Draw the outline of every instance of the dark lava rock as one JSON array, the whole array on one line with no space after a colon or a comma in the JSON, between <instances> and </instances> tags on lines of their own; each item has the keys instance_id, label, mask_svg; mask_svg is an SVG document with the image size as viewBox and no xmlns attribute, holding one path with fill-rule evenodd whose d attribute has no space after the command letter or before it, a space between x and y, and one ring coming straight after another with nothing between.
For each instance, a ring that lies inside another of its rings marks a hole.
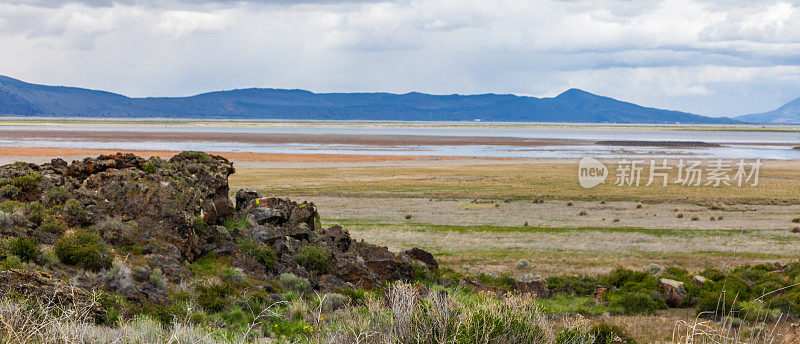
<instances>
[{"instance_id":1,"label":"dark lava rock","mask_svg":"<svg viewBox=\"0 0 800 344\"><path fill-rule=\"evenodd\" d=\"M402 252L410 258L417 260L425 264L430 270L434 270L438 269L438 263L435 259L431 253L415 247L411 249Z\"/></svg>"}]
</instances>

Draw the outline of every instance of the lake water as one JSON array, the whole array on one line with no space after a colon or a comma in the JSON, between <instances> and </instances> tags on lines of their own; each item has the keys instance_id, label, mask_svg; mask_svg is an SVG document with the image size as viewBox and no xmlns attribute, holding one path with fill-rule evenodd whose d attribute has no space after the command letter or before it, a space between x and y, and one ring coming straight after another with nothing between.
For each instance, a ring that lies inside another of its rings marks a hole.
<instances>
[{"instance_id":1,"label":"lake water","mask_svg":"<svg viewBox=\"0 0 800 344\"><path fill-rule=\"evenodd\" d=\"M141 150L198 150L224 152L383 155L422 155L517 158L574 158L588 156L599 158L617 158L635 155L645 157L687 157L741 159L800 159L800 151L791 148L800 145L800 133L792 132L648 129L560 128L537 127L533 128L504 128L472 126L408 127L356 126L327 126L321 124L314 126L250 126L246 127L221 125L181 126L0 126L1 129L32 133L23 139L9 140L0 136L0 146L11 147L94 148ZM323 135L405 135L483 137L508 137L528 139L548 139L581 140L587 144L527 147L492 145L428 146L413 145L378 145L310 144L302 142L283 144L256 144L243 142L197 141L162 142L158 141L128 141L99 142L80 139L80 131L173 132L255 133L274 134ZM699 141L722 144L720 148L677 148L600 146L591 143L600 140L675 141ZM44 130L66 131L76 134L74 138L57 139L38 137L33 133Z\"/></svg>"}]
</instances>

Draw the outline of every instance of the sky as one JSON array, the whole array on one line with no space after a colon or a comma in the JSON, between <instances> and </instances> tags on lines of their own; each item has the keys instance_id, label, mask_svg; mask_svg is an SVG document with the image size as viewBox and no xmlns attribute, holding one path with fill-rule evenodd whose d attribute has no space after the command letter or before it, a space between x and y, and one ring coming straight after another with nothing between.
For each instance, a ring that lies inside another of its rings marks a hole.
<instances>
[{"instance_id":1,"label":"sky","mask_svg":"<svg viewBox=\"0 0 800 344\"><path fill-rule=\"evenodd\" d=\"M797 2L737 0L688 0L666 1L634 0L409 0L403 1L177 0L0 0L0 74L30 82L100 89L132 96L183 96L215 90L257 87L306 89L316 92L420 92L443 94L507 93L549 98L573 87L642 105L716 116L730 116L769 111L800 96L800 6Z\"/></svg>"}]
</instances>

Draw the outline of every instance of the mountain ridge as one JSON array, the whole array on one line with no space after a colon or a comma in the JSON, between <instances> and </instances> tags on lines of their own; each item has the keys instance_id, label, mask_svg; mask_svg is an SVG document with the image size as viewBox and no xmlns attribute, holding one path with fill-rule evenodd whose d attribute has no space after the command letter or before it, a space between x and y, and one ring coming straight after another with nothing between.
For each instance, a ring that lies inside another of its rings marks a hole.
<instances>
[{"instance_id":1,"label":"mountain ridge","mask_svg":"<svg viewBox=\"0 0 800 344\"><path fill-rule=\"evenodd\" d=\"M111 92L74 87L38 85L0 75L0 116L28 116L146 118L284 119L450 121L545 122L601 123L740 123L734 119L708 117L684 112L651 108L594 94L580 89L571 88L552 98L545 98L489 93L469 95L435 95L417 92L399 94L383 92L331 93L317 93L300 89L250 88L206 92L184 97L149 97L135 98Z\"/></svg>"},{"instance_id":2,"label":"mountain ridge","mask_svg":"<svg viewBox=\"0 0 800 344\"><path fill-rule=\"evenodd\" d=\"M735 119L746 122L778 124L800 124L800 98L797 98L772 111L760 113L738 116Z\"/></svg>"}]
</instances>

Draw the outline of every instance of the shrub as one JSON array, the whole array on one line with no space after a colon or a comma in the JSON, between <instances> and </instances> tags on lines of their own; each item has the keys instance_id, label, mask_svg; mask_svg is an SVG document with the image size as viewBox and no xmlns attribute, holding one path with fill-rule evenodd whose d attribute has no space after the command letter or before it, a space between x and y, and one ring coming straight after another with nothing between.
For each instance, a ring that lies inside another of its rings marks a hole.
<instances>
[{"instance_id":1,"label":"shrub","mask_svg":"<svg viewBox=\"0 0 800 344\"><path fill-rule=\"evenodd\" d=\"M798 218L794 218L790 221L793 223L800 223L800 217L796 217Z\"/></svg>"},{"instance_id":2,"label":"shrub","mask_svg":"<svg viewBox=\"0 0 800 344\"><path fill-rule=\"evenodd\" d=\"M521 259L517 261L515 265L517 269L526 269L530 268L530 264L528 260L525 259Z\"/></svg>"},{"instance_id":3,"label":"shrub","mask_svg":"<svg viewBox=\"0 0 800 344\"><path fill-rule=\"evenodd\" d=\"M67 231L68 227L64 222L54 217L47 215L44 219L39 227L40 230L47 233L60 235Z\"/></svg>"},{"instance_id":4,"label":"shrub","mask_svg":"<svg viewBox=\"0 0 800 344\"><path fill-rule=\"evenodd\" d=\"M736 296L729 293L709 292L705 292L701 296L699 301L695 309L696 309L697 314L702 314L707 316L716 317L726 316L729 315L736 316L740 311L736 306L734 302L736 298Z\"/></svg>"},{"instance_id":5,"label":"shrub","mask_svg":"<svg viewBox=\"0 0 800 344\"><path fill-rule=\"evenodd\" d=\"M113 260L113 254L108 246L96 232L86 230L82 230L64 236L55 243L54 250L60 261L65 264L76 266L89 270L96 271L110 267Z\"/></svg>"},{"instance_id":6,"label":"shrub","mask_svg":"<svg viewBox=\"0 0 800 344\"><path fill-rule=\"evenodd\" d=\"M592 277L584 276L551 276L546 279L548 288L551 292L558 292L570 289L577 295L582 296L591 295L595 287L599 284L598 280Z\"/></svg>"},{"instance_id":7,"label":"shrub","mask_svg":"<svg viewBox=\"0 0 800 344\"><path fill-rule=\"evenodd\" d=\"M675 216L678 218L683 218L684 216L684 214L683 213L679 213Z\"/></svg>"},{"instance_id":8,"label":"shrub","mask_svg":"<svg viewBox=\"0 0 800 344\"><path fill-rule=\"evenodd\" d=\"M699 217L695 215L696 216L692 216L691 218L691 221L699 221Z\"/></svg>"},{"instance_id":9,"label":"shrub","mask_svg":"<svg viewBox=\"0 0 800 344\"><path fill-rule=\"evenodd\" d=\"M157 172L157 168L155 164L149 161L143 164L141 168L142 168L142 170L148 174L154 174Z\"/></svg>"},{"instance_id":10,"label":"shrub","mask_svg":"<svg viewBox=\"0 0 800 344\"><path fill-rule=\"evenodd\" d=\"M650 315L655 314L655 310L666 308L663 300L655 299L645 292L640 292L616 292L610 293L607 297L611 308L620 308L626 314L643 314Z\"/></svg>"},{"instance_id":11,"label":"shrub","mask_svg":"<svg viewBox=\"0 0 800 344\"><path fill-rule=\"evenodd\" d=\"M42 180L41 175L35 172L25 175L5 180L2 184L8 185L12 185L17 188L24 193L28 193L34 191L38 187Z\"/></svg>"},{"instance_id":12,"label":"shrub","mask_svg":"<svg viewBox=\"0 0 800 344\"><path fill-rule=\"evenodd\" d=\"M266 269L270 270L274 268L276 260L276 255L272 248L253 239L240 239L237 244L242 253L260 263L266 267Z\"/></svg>"},{"instance_id":13,"label":"shrub","mask_svg":"<svg viewBox=\"0 0 800 344\"><path fill-rule=\"evenodd\" d=\"M609 344L613 343L632 344L636 344L636 341L629 335L626 332L622 327L603 322L593 326L589 332L596 338L593 344Z\"/></svg>"},{"instance_id":14,"label":"shrub","mask_svg":"<svg viewBox=\"0 0 800 344\"><path fill-rule=\"evenodd\" d=\"M197 298L197 304L201 306L205 311L212 313L220 312L226 309L230 304L227 298L235 294L235 290L229 285L216 284L209 286L196 286Z\"/></svg>"},{"instance_id":15,"label":"shrub","mask_svg":"<svg viewBox=\"0 0 800 344\"><path fill-rule=\"evenodd\" d=\"M664 271L664 267L658 264L652 263L653 264L649 264L647 268L645 269L647 273L653 276L655 276L659 275Z\"/></svg>"},{"instance_id":16,"label":"shrub","mask_svg":"<svg viewBox=\"0 0 800 344\"><path fill-rule=\"evenodd\" d=\"M112 245L127 246L131 246L136 245L137 241L141 241L141 236L138 230L138 224L134 221L123 222L118 220L110 219L98 223L96 227L97 231L104 240Z\"/></svg>"},{"instance_id":17,"label":"shrub","mask_svg":"<svg viewBox=\"0 0 800 344\"><path fill-rule=\"evenodd\" d=\"M55 187L46 190L44 196L45 203L49 205L58 205L62 204L72 197L70 191L63 187Z\"/></svg>"},{"instance_id":18,"label":"shrub","mask_svg":"<svg viewBox=\"0 0 800 344\"><path fill-rule=\"evenodd\" d=\"M14 255L8 255L1 261L0 262L0 271L11 269L23 269L25 266L21 260L20 259L20 258Z\"/></svg>"},{"instance_id":19,"label":"shrub","mask_svg":"<svg viewBox=\"0 0 800 344\"><path fill-rule=\"evenodd\" d=\"M26 205L25 209L25 213L28 220L32 222L35 226L39 226L44 219L45 215L45 207L38 202L31 202Z\"/></svg>"},{"instance_id":20,"label":"shrub","mask_svg":"<svg viewBox=\"0 0 800 344\"><path fill-rule=\"evenodd\" d=\"M800 233L800 227L796 227L792 228L791 232L794 233Z\"/></svg>"},{"instance_id":21,"label":"shrub","mask_svg":"<svg viewBox=\"0 0 800 344\"><path fill-rule=\"evenodd\" d=\"M0 189L0 197L2 197L8 199L19 199L22 194L22 192L20 189L13 185L3 185Z\"/></svg>"},{"instance_id":22,"label":"shrub","mask_svg":"<svg viewBox=\"0 0 800 344\"><path fill-rule=\"evenodd\" d=\"M566 328L557 333L555 337L554 344L577 344L592 343L594 338L592 334L584 328L580 327L573 327L571 328Z\"/></svg>"},{"instance_id":23,"label":"shrub","mask_svg":"<svg viewBox=\"0 0 800 344\"><path fill-rule=\"evenodd\" d=\"M315 272L319 274L326 274L329 270L330 256L321 247L313 245L309 245L302 248L297 252L296 259L297 263L308 271L311 272Z\"/></svg>"},{"instance_id":24,"label":"shrub","mask_svg":"<svg viewBox=\"0 0 800 344\"><path fill-rule=\"evenodd\" d=\"M310 284L306 279L302 278L290 273L284 273L279 276L279 281L282 287L291 290L299 292L304 292L309 288Z\"/></svg>"},{"instance_id":25,"label":"shrub","mask_svg":"<svg viewBox=\"0 0 800 344\"><path fill-rule=\"evenodd\" d=\"M585 210L581 210L578 215L581 216L587 216L588 214L589 213Z\"/></svg>"},{"instance_id":26,"label":"shrub","mask_svg":"<svg viewBox=\"0 0 800 344\"><path fill-rule=\"evenodd\" d=\"M23 237L19 237L9 243L8 252L20 258L22 262L27 262L36 261L41 254L34 239Z\"/></svg>"},{"instance_id":27,"label":"shrub","mask_svg":"<svg viewBox=\"0 0 800 344\"><path fill-rule=\"evenodd\" d=\"M87 224L89 221L89 216L87 212L83 206L80 202L74 199L70 199L64 203L61 211L65 221L68 225L73 226L81 226Z\"/></svg>"}]
</instances>

